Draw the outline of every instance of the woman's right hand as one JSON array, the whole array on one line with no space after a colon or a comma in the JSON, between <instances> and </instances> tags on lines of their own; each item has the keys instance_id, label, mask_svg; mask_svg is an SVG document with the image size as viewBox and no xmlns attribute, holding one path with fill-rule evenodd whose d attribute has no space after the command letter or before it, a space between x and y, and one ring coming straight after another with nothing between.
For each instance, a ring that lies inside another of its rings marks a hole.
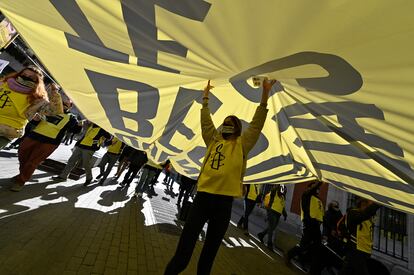
<instances>
[{"instance_id":1,"label":"woman's right hand","mask_svg":"<svg viewBox=\"0 0 414 275\"><path fill-rule=\"evenodd\" d=\"M210 81L209 79L207 85L204 89L203 97L209 98L207 97L209 97L209 93L212 88L214 88L214 87L210 85Z\"/></svg>"}]
</instances>

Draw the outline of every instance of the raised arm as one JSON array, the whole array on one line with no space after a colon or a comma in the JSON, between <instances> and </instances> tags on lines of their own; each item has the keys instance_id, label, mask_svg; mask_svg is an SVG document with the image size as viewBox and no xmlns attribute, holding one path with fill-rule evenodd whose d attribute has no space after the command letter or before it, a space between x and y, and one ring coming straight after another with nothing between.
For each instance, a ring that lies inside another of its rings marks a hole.
<instances>
[{"instance_id":1,"label":"raised arm","mask_svg":"<svg viewBox=\"0 0 414 275\"><path fill-rule=\"evenodd\" d=\"M202 104L203 106L201 110L201 123L202 135L204 142L208 147L213 138L217 133L217 129L216 129L212 120L211 117L210 111L208 107L209 93L213 86L210 85L210 80L209 80L207 85L204 89L203 96L203 102Z\"/></svg>"},{"instance_id":2,"label":"raised arm","mask_svg":"<svg viewBox=\"0 0 414 275\"><path fill-rule=\"evenodd\" d=\"M63 105L61 96L58 92L59 88L56 84L52 84L51 89L49 101L45 99L41 99L35 100L31 106L29 106L25 112L25 116L30 120L37 113L41 116L49 116L63 113Z\"/></svg>"},{"instance_id":3,"label":"raised arm","mask_svg":"<svg viewBox=\"0 0 414 275\"><path fill-rule=\"evenodd\" d=\"M260 104L257 108L252 120L250 123L248 128L242 133L243 147L244 155L246 156L250 150L254 147L259 137L265 122L268 110L267 107L267 103L269 96L270 91L272 87L276 82L276 80L263 80L263 88L261 100Z\"/></svg>"}]
</instances>

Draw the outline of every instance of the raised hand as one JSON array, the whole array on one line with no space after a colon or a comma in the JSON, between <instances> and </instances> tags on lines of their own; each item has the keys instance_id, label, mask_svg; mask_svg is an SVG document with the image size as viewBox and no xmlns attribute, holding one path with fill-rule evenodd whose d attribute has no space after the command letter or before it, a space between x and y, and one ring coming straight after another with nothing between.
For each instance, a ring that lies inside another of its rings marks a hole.
<instances>
[{"instance_id":1,"label":"raised hand","mask_svg":"<svg viewBox=\"0 0 414 275\"><path fill-rule=\"evenodd\" d=\"M210 90L215 87L211 85L210 86L210 81L209 79L207 85L204 89L203 97L207 97L208 98Z\"/></svg>"}]
</instances>

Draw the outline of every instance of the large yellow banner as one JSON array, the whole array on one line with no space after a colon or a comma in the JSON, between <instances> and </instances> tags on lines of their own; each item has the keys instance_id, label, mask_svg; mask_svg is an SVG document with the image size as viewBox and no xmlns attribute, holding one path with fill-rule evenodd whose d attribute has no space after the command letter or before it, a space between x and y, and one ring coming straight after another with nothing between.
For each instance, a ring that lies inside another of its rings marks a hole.
<instances>
[{"instance_id":1,"label":"large yellow banner","mask_svg":"<svg viewBox=\"0 0 414 275\"><path fill-rule=\"evenodd\" d=\"M1 0L0 8L80 109L87 117L130 145L147 150L154 160L160 162L169 158L180 173L196 177L206 148L200 134L201 91L209 78L215 87L210 103L213 120L218 127L227 115L236 114L247 126L260 100L261 91L252 85L251 76L266 75L280 81L271 94L268 117L261 137L249 156L245 183L296 183L317 177L349 192L375 200L390 207L414 213L414 53L414 23L412 19L413 1L284 1L230 0L224 1L182 0L178 1L150 0L95 1L87 0L39 0L35 1Z\"/></svg>"}]
</instances>

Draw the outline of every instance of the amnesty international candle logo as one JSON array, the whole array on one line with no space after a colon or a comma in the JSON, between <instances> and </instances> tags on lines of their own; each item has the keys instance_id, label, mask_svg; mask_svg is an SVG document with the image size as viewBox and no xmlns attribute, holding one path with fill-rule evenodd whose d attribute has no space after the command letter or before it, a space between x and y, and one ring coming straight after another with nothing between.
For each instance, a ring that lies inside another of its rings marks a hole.
<instances>
[{"instance_id":1,"label":"amnesty international candle logo","mask_svg":"<svg viewBox=\"0 0 414 275\"><path fill-rule=\"evenodd\" d=\"M223 149L223 144L221 144L216 147L215 152L212 156L211 161L211 168L217 170L222 166L224 165L223 160L224 162L225 156L221 153L222 147Z\"/></svg>"},{"instance_id":2,"label":"amnesty international candle logo","mask_svg":"<svg viewBox=\"0 0 414 275\"><path fill-rule=\"evenodd\" d=\"M0 107L2 110L5 106L6 107L12 106L11 101L8 95L10 94L10 91L8 91L4 90L2 95L0 97Z\"/></svg>"}]
</instances>

